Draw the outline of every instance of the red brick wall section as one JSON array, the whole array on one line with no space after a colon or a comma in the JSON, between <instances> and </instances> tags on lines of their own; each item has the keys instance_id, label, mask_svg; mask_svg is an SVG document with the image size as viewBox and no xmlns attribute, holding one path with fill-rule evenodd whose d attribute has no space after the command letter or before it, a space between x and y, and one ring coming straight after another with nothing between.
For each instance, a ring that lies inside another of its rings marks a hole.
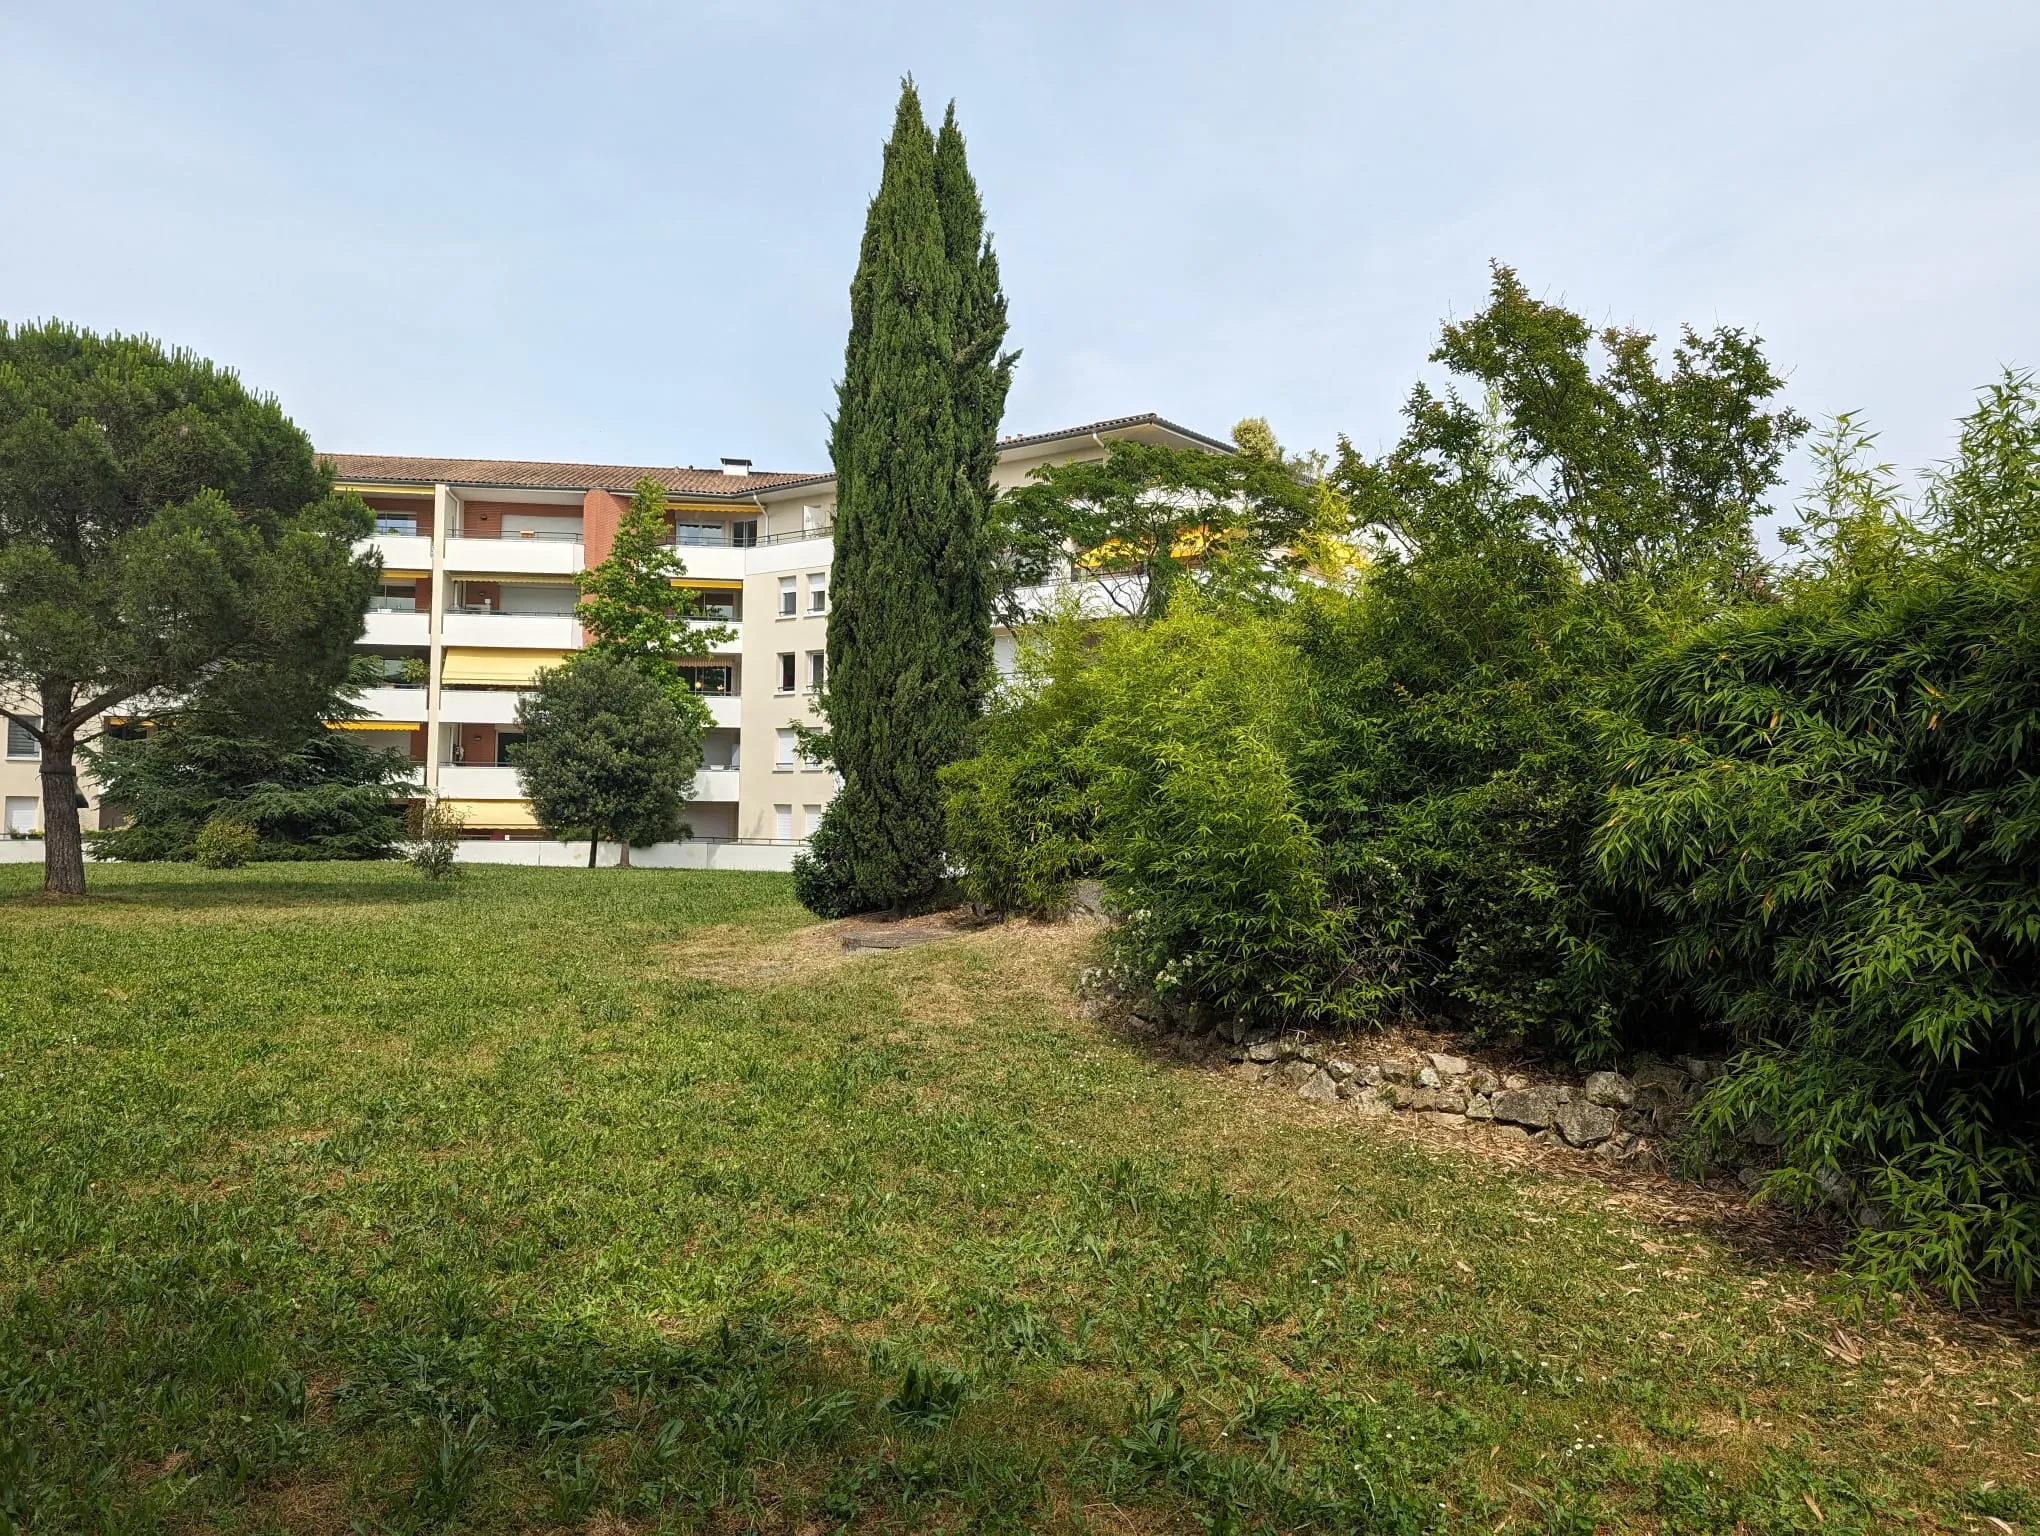
<instances>
[{"instance_id":1,"label":"red brick wall section","mask_svg":"<svg viewBox=\"0 0 2040 1536\"><path fill-rule=\"evenodd\" d=\"M472 765L493 765L496 758L496 728L491 725L463 724L459 728L459 738L465 763Z\"/></svg>"},{"instance_id":2,"label":"red brick wall section","mask_svg":"<svg viewBox=\"0 0 2040 1536\"><path fill-rule=\"evenodd\" d=\"M583 569L591 568L607 558L612 549L624 505L617 497L602 489L590 489L583 495ZM580 643L585 646L590 639L584 626L580 633Z\"/></svg>"},{"instance_id":3,"label":"red brick wall section","mask_svg":"<svg viewBox=\"0 0 2040 1536\"><path fill-rule=\"evenodd\" d=\"M625 504L609 492L599 489L591 489L584 494L583 509L583 541L585 566L591 567L606 559L612 549L614 539Z\"/></svg>"}]
</instances>

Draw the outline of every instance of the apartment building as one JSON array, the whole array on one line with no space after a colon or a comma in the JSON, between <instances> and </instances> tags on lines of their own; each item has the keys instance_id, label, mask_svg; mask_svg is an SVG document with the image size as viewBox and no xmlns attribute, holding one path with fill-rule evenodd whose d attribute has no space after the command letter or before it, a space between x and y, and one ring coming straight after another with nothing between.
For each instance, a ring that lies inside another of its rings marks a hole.
<instances>
[{"instance_id":1,"label":"apartment building","mask_svg":"<svg viewBox=\"0 0 2040 1536\"><path fill-rule=\"evenodd\" d=\"M391 683L369 691L363 729L417 761L423 786L464 813L472 836L529 839L539 832L508 756L516 741L516 700L535 674L582 644L573 575L605 558L635 483L646 475L667 487L671 537L688 571L683 582L730 637L688 671L713 720L688 817L695 839L781 849L788 864L836 790L834 775L801 759L793 726L819 723L813 695L824 680L835 491L833 475L759 472L745 459L706 469L414 458L330 453L341 486L359 493L375 513L385 578L360 644L383 658ZM1150 414L1003 440L993 479L1004 490L1044 463L1100 458L1121 439L1226 452L1230 446Z\"/></svg>"},{"instance_id":2,"label":"apartment building","mask_svg":"<svg viewBox=\"0 0 2040 1536\"><path fill-rule=\"evenodd\" d=\"M462 811L470 838L522 842L543 837L509 758L518 739L516 703L536 675L582 645L574 577L606 557L637 482L647 475L666 487L670 535L705 614L730 635L687 671L712 720L687 817L699 853L719 847L745 849L750 867L788 867L837 789L833 774L799 757L794 725L820 723L813 695L824 679L835 491L832 475L757 471L747 459L725 459L713 470L329 453L339 487L359 494L374 513L383 577L358 645L383 663L386 681L363 695L366 717L347 726L413 760L419 787ZM1230 453L1230 445L1149 414L1003 440L993 479L1001 490L1019 485L1042 464L1102 458L1116 439ZM42 813L31 738L13 729L0 770L8 831L39 830ZM1000 637L1001 660L1011 660L1011 637Z\"/></svg>"}]
</instances>

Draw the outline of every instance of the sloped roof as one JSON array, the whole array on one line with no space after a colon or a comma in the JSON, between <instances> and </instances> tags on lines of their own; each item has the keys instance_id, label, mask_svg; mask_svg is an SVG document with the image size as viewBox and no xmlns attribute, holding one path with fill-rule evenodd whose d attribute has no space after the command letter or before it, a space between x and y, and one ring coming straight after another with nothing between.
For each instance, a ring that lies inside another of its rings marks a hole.
<instances>
[{"instance_id":1,"label":"sloped roof","mask_svg":"<svg viewBox=\"0 0 2040 1536\"><path fill-rule=\"evenodd\" d=\"M1060 440L1122 431L1143 426L1156 428L1194 441L1215 451L1230 454L1237 452L1235 445L1195 431L1153 413L1146 413L1105 420L1053 431L1004 437L999 442L1000 451L1035 446Z\"/></svg>"},{"instance_id":2,"label":"sloped roof","mask_svg":"<svg viewBox=\"0 0 2040 1536\"><path fill-rule=\"evenodd\" d=\"M326 453L339 479L344 483L447 484L541 490L583 491L596 488L628 494L640 479L649 476L677 495L744 498L752 493L833 480L833 472L755 472L736 477L715 469L616 465L338 453ZM1234 453L1234 445L1187 428L1153 413L1118 417L1053 431L1004 437L998 444L1000 452L1146 427L1161 430L1217 452Z\"/></svg>"},{"instance_id":3,"label":"sloped roof","mask_svg":"<svg viewBox=\"0 0 2040 1536\"><path fill-rule=\"evenodd\" d=\"M451 484L551 490L586 490L596 488L629 494L639 480L648 476L678 495L743 496L752 492L819 478L809 473L755 472L736 477L713 468L632 466L482 459L463 459L343 453L325 453L338 478L346 483Z\"/></svg>"}]
</instances>

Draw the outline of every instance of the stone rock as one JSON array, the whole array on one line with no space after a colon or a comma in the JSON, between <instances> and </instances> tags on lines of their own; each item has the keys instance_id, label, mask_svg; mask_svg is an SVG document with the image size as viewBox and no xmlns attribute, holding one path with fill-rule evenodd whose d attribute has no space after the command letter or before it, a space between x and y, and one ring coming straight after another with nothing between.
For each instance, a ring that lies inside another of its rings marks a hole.
<instances>
[{"instance_id":1,"label":"stone rock","mask_svg":"<svg viewBox=\"0 0 2040 1536\"><path fill-rule=\"evenodd\" d=\"M1691 1126L1690 1117L1681 1110L1664 1107L1652 1112L1652 1128L1655 1133L1667 1139L1681 1139L1689 1133Z\"/></svg>"},{"instance_id":2,"label":"stone rock","mask_svg":"<svg viewBox=\"0 0 2040 1536\"><path fill-rule=\"evenodd\" d=\"M1517 1142L1529 1140L1531 1133L1519 1125L1496 1122L1490 1125L1490 1136L1499 1141Z\"/></svg>"},{"instance_id":3,"label":"stone rock","mask_svg":"<svg viewBox=\"0 0 2040 1536\"><path fill-rule=\"evenodd\" d=\"M1096 879L1080 879L1073 884L1067 908L1068 916L1102 916L1105 909L1102 882Z\"/></svg>"},{"instance_id":4,"label":"stone rock","mask_svg":"<svg viewBox=\"0 0 2040 1536\"><path fill-rule=\"evenodd\" d=\"M1471 1075L1470 1086L1474 1093L1485 1096L1491 1095L1502 1086L1501 1081L1495 1074L1485 1069L1478 1069Z\"/></svg>"},{"instance_id":5,"label":"stone rock","mask_svg":"<svg viewBox=\"0 0 2040 1536\"><path fill-rule=\"evenodd\" d=\"M1584 1086L1585 1097L1591 1104L1620 1109L1630 1108L1636 1102L1634 1085L1619 1073L1611 1071L1596 1071L1587 1076Z\"/></svg>"},{"instance_id":6,"label":"stone rock","mask_svg":"<svg viewBox=\"0 0 2040 1536\"><path fill-rule=\"evenodd\" d=\"M1742 1133L1743 1138L1756 1146L1770 1148L1779 1146L1783 1140L1770 1120L1762 1116L1754 1116L1747 1124Z\"/></svg>"},{"instance_id":7,"label":"stone rock","mask_svg":"<svg viewBox=\"0 0 2040 1536\"><path fill-rule=\"evenodd\" d=\"M1612 1164L1626 1161L1639 1144L1639 1138L1631 1134L1619 1132L1594 1147L1593 1156L1598 1161Z\"/></svg>"},{"instance_id":8,"label":"stone rock","mask_svg":"<svg viewBox=\"0 0 2040 1536\"><path fill-rule=\"evenodd\" d=\"M1423 1091L1403 1084L1392 1085L1392 1101L1396 1109L1401 1110L1413 1107L1416 1094Z\"/></svg>"},{"instance_id":9,"label":"stone rock","mask_svg":"<svg viewBox=\"0 0 2040 1536\"><path fill-rule=\"evenodd\" d=\"M1318 1102L1332 1102L1338 1099L1337 1084L1329 1074L1321 1069L1313 1073L1298 1089L1299 1096Z\"/></svg>"},{"instance_id":10,"label":"stone rock","mask_svg":"<svg viewBox=\"0 0 2040 1536\"><path fill-rule=\"evenodd\" d=\"M1439 1110L1420 1111L1417 1118L1427 1125L1449 1129L1465 1129L1468 1124L1467 1118L1462 1114Z\"/></svg>"},{"instance_id":11,"label":"stone rock","mask_svg":"<svg viewBox=\"0 0 2040 1536\"><path fill-rule=\"evenodd\" d=\"M1738 1170L1737 1175L1738 1182L1746 1189L1753 1189L1765 1179L1767 1170L1752 1166L1746 1166Z\"/></svg>"},{"instance_id":12,"label":"stone rock","mask_svg":"<svg viewBox=\"0 0 2040 1536\"><path fill-rule=\"evenodd\" d=\"M1351 1096L1350 1101L1354 1110L1363 1117L1372 1118L1387 1116L1392 1113L1392 1104L1384 1099L1378 1091L1370 1089Z\"/></svg>"},{"instance_id":13,"label":"stone rock","mask_svg":"<svg viewBox=\"0 0 2040 1536\"><path fill-rule=\"evenodd\" d=\"M1465 1114L1469 1120L1488 1122L1493 1122L1494 1116L1491 1099L1487 1096L1476 1094L1468 1098Z\"/></svg>"},{"instance_id":14,"label":"stone rock","mask_svg":"<svg viewBox=\"0 0 2040 1536\"><path fill-rule=\"evenodd\" d=\"M1532 1143L1548 1147L1563 1147L1567 1145L1560 1134L1554 1128L1547 1128L1534 1132L1529 1138Z\"/></svg>"},{"instance_id":15,"label":"stone rock","mask_svg":"<svg viewBox=\"0 0 2040 1536\"><path fill-rule=\"evenodd\" d=\"M1344 1058L1332 1057L1321 1064L1336 1082L1344 1082L1354 1077L1357 1069L1354 1063Z\"/></svg>"},{"instance_id":16,"label":"stone rock","mask_svg":"<svg viewBox=\"0 0 2040 1536\"><path fill-rule=\"evenodd\" d=\"M1358 1082L1370 1085L1379 1083L1383 1081L1383 1075L1380 1066L1375 1063L1366 1063L1358 1066L1354 1076Z\"/></svg>"},{"instance_id":17,"label":"stone rock","mask_svg":"<svg viewBox=\"0 0 2040 1536\"><path fill-rule=\"evenodd\" d=\"M1244 1061L1233 1069L1246 1082L1258 1085L1266 1081L1273 1071L1272 1067L1250 1061Z\"/></svg>"},{"instance_id":18,"label":"stone rock","mask_svg":"<svg viewBox=\"0 0 2040 1536\"><path fill-rule=\"evenodd\" d=\"M1416 1076L1416 1083L1419 1088L1435 1090L1443 1086L1443 1079L1439 1072L1432 1066L1426 1065L1419 1070Z\"/></svg>"},{"instance_id":19,"label":"stone rock","mask_svg":"<svg viewBox=\"0 0 2040 1536\"><path fill-rule=\"evenodd\" d=\"M1431 1067L1443 1077L1463 1076L1469 1072L1469 1063L1463 1059L1449 1054L1433 1052L1426 1056Z\"/></svg>"},{"instance_id":20,"label":"stone rock","mask_svg":"<svg viewBox=\"0 0 2040 1536\"><path fill-rule=\"evenodd\" d=\"M1276 1070L1275 1081L1288 1088L1300 1090L1308 1080L1317 1074L1317 1069L1313 1063L1297 1060L1283 1062Z\"/></svg>"},{"instance_id":21,"label":"stone rock","mask_svg":"<svg viewBox=\"0 0 2040 1536\"><path fill-rule=\"evenodd\" d=\"M1109 1010L1109 1005L1105 999L1097 997L1085 998L1080 1006L1079 1013L1085 1020L1095 1022L1104 1018Z\"/></svg>"},{"instance_id":22,"label":"stone rock","mask_svg":"<svg viewBox=\"0 0 2040 1536\"><path fill-rule=\"evenodd\" d=\"M1504 1090L1492 1098L1492 1113L1497 1121L1539 1128L1552 1124L1562 1106L1555 1089L1522 1087Z\"/></svg>"},{"instance_id":23,"label":"stone rock","mask_svg":"<svg viewBox=\"0 0 2040 1536\"><path fill-rule=\"evenodd\" d=\"M1263 1041L1249 1045L1246 1050L1247 1059L1252 1062L1261 1063L1272 1063L1278 1060L1281 1054L1276 1043Z\"/></svg>"},{"instance_id":24,"label":"stone rock","mask_svg":"<svg viewBox=\"0 0 2040 1536\"><path fill-rule=\"evenodd\" d=\"M1162 1001L1152 993L1144 993L1135 997L1129 1005L1131 1013L1136 1017L1150 1023L1160 1022L1164 1015Z\"/></svg>"},{"instance_id":25,"label":"stone rock","mask_svg":"<svg viewBox=\"0 0 2040 1536\"><path fill-rule=\"evenodd\" d=\"M1297 1038L1292 1038L1283 1042L1283 1050L1286 1058L1317 1063L1323 1053L1316 1045L1309 1041Z\"/></svg>"},{"instance_id":26,"label":"stone rock","mask_svg":"<svg viewBox=\"0 0 2040 1536\"><path fill-rule=\"evenodd\" d=\"M1621 1113L1618 1118L1621 1129L1628 1133L1640 1135L1650 1134L1656 1130L1655 1120L1649 1111L1631 1109Z\"/></svg>"},{"instance_id":27,"label":"stone rock","mask_svg":"<svg viewBox=\"0 0 2040 1536\"><path fill-rule=\"evenodd\" d=\"M1646 1055L1638 1057L1629 1076L1637 1090L1658 1089L1681 1100L1687 1096L1688 1076L1681 1068L1660 1058Z\"/></svg>"},{"instance_id":28,"label":"stone rock","mask_svg":"<svg viewBox=\"0 0 2040 1536\"><path fill-rule=\"evenodd\" d=\"M1505 1090L1521 1090L1529 1087L1529 1080L1524 1076L1517 1074L1507 1074L1502 1077L1500 1087Z\"/></svg>"},{"instance_id":29,"label":"stone rock","mask_svg":"<svg viewBox=\"0 0 2040 1536\"><path fill-rule=\"evenodd\" d=\"M1393 1060L1381 1062L1380 1068L1381 1080L1393 1084L1414 1084L1415 1080L1414 1070L1406 1063Z\"/></svg>"},{"instance_id":30,"label":"stone rock","mask_svg":"<svg viewBox=\"0 0 2040 1536\"><path fill-rule=\"evenodd\" d=\"M1617 1130L1617 1118L1614 1110L1582 1099L1565 1104L1559 1109L1554 1123L1569 1144L1576 1147L1590 1147L1605 1141Z\"/></svg>"},{"instance_id":31,"label":"stone rock","mask_svg":"<svg viewBox=\"0 0 2040 1536\"><path fill-rule=\"evenodd\" d=\"M1679 1055L1674 1062L1696 1082L1707 1082L1719 1077L1727 1065L1724 1060Z\"/></svg>"},{"instance_id":32,"label":"stone rock","mask_svg":"<svg viewBox=\"0 0 2040 1536\"><path fill-rule=\"evenodd\" d=\"M1466 1107L1465 1095L1460 1090L1423 1088L1414 1091L1411 1108L1421 1112L1444 1112L1463 1115Z\"/></svg>"}]
</instances>

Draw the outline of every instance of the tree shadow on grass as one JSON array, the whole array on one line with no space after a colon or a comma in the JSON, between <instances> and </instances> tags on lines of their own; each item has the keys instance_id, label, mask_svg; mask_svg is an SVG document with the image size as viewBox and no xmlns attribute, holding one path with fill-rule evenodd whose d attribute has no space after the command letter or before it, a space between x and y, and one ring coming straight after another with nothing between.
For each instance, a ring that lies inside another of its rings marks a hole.
<instances>
[{"instance_id":1,"label":"tree shadow on grass","mask_svg":"<svg viewBox=\"0 0 2040 1536\"><path fill-rule=\"evenodd\" d=\"M200 912L210 910L274 911L278 909L349 908L423 905L452 899L458 892L455 884L433 884L395 869L365 879L363 865L277 865L229 873L201 872L184 866L94 867L88 870L87 893L82 897L52 897L36 886L0 891L0 911L60 913L81 916L118 912Z\"/></svg>"}]
</instances>

